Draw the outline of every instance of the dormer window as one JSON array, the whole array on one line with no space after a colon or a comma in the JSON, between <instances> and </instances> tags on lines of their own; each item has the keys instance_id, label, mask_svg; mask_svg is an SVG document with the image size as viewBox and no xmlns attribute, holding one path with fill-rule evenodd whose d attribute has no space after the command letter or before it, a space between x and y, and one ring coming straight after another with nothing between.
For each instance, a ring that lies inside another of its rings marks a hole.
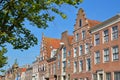
<instances>
[{"instance_id":1,"label":"dormer window","mask_svg":"<svg viewBox=\"0 0 120 80\"><path fill-rule=\"evenodd\" d=\"M79 22L79 27L82 27L82 19L80 19Z\"/></svg>"},{"instance_id":2,"label":"dormer window","mask_svg":"<svg viewBox=\"0 0 120 80\"><path fill-rule=\"evenodd\" d=\"M56 52L56 49L53 49L51 52L51 58L55 56Z\"/></svg>"}]
</instances>

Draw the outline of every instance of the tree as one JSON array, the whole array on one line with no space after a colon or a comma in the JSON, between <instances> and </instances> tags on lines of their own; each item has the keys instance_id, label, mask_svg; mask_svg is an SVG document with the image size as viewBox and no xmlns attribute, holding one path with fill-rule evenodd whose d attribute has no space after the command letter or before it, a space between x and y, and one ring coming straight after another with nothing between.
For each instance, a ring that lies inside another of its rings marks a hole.
<instances>
[{"instance_id":1,"label":"tree","mask_svg":"<svg viewBox=\"0 0 120 80\"><path fill-rule=\"evenodd\" d=\"M6 49L5 46L6 42L7 43L12 45L14 49L19 49L24 50L29 48L37 44L37 39L32 33L31 35L31 31L25 27L23 22L26 20L27 20L33 25L37 26L39 28L44 28L44 29L48 27L48 26L47 22L52 21L54 20L55 16L48 13L51 12L55 13L59 15L64 19L66 18L66 16L63 12L59 10L59 7L64 4L68 4L76 7L82 0L0 0L0 32L0 45L1 49Z\"/></svg>"}]
</instances>

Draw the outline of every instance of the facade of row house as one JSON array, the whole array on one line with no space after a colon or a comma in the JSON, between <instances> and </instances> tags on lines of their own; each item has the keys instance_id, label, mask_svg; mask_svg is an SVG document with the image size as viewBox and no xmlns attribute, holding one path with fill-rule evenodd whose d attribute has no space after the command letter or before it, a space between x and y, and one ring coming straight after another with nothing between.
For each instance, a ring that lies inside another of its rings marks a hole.
<instances>
[{"instance_id":1,"label":"facade of row house","mask_svg":"<svg viewBox=\"0 0 120 80\"><path fill-rule=\"evenodd\" d=\"M57 52L56 57L57 58L56 61L56 70L57 80L69 80L70 78L70 76L72 72L71 65L71 60L72 62L71 58L72 56L71 55L72 49L71 51L72 47L72 44L73 36L67 34L69 33L66 31L64 32L63 32L61 36L61 40L59 44L60 44L60 46Z\"/></svg>"},{"instance_id":2,"label":"facade of row house","mask_svg":"<svg viewBox=\"0 0 120 80\"><path fill-rule=\"evenodd\" d=\"M95 20L91 20L87 18L83 9L80 9L78 12L76 22L74 27L73 36L68 35L68 32L66 31L62 33L61 38L59 41L58 43L57 41L58 46L57 48L54 48L48 45L50 44L55 46L57 44L53 44L49 41L42 42L45 40L42 40L41 55L39 56L43 57L44 55L44 60L39 63L45 64L46 62L45 71L46 69L46 73L42 75L45 76L41 79L39 80L45 80L43 79L50 80L119 80L120 78L120 60L119 62L120 54L119 56L120 48L119 50L120 42L120 16L119 14L103 22L100 22ZM45 47L45 42L47 42L49 49ZM53 57L52 52L55 49L55 54Z\"/></svg>"},{"instance_id":3,"label":"facade of row house","mask_svg":"<svg viewBox=\"0 0 120 80\"><path fill-rule=\"evenodd\" d=\"M92 71L94 79L95 80L120 80L120 14L119 14L105 21L100 24L95 26L95 28L91 28L90 30L92 37L92 45L93 43L92 52Z\"/></svg>"},{"instance_id":4,"label":"facade of row house","mask_svg":"<svg viewBox=\"0 0 120 80\"><path fill-rule=\"evenodd\" d=\"M52 62L50 61L51 64L47 63L49 62L49 59L54 58L55 54L56 54L57 50L59 47L60 40L58 39L53 38L49 38L43 35L42 38L42 40L40 50L40 54L39 69L39 80L52 79L54 75L53 76L52 70L56 69L55 68L55 66L54 62Z\"/></svg>"},{"instance_id":5,"label":"facade of row house","mask_svg":"<svg viewBox=\"0 0 120 80\"><path fill-rule=\"evenodd\" d=\"M72 80L90 80L92 79L91 64L91 49L90 51L92 41L91 36L90 32L89 34L89 29L94 26L100 23L100 22L93 20L87 19L83 9L80 9L78 12L76 22L74 28L74 33L73 31L74 37L72 45L73 52L72 53L72 64L71 68L73 71L71 77Z\"/></svg>"}]
</instances>

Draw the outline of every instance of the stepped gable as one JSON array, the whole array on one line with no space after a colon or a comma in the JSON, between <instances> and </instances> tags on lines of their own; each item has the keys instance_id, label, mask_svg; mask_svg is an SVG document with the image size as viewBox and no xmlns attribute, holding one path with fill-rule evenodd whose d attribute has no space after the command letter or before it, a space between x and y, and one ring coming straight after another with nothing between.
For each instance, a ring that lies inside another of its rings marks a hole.
<instances>
[{"instance_id":1,"label":"stepped gable","mask_svg":"<svg viewBox=\"0 0 120 80\"><path fill-rule=\"evenodd\" d=\"M44 41L46 46L46 49L47 57L50 58L52 48L53 49L58 49L60 45L59 46L60 40L58 39L52 38L44 37Z\"/></svg>"},{"instance_id":2,"label":"stepped gable","mask_svg":"<svg viewBox=\"0 0 120 80\"><path fill-rule=\"evenodd\" d=\"M89 27L89 28L93 27L101 23L100 21L88 19L86 16L85 12L81 7L78 12L76 21L75 26L75 30L79 29L80 28L79 23L80 25L80 20L82 20L82 21L81 24L82 22L82 27L86 26L87 24Z\"/></svg>"}]
</instances>

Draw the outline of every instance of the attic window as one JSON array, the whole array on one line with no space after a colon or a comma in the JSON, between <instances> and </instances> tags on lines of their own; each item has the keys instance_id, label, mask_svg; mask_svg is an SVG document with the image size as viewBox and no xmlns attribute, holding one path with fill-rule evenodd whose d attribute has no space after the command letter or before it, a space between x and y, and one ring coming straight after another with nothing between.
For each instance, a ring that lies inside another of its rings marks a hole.
<instances>
[{"instance_id":1,"label":"attic window","mask_svg":"<svg viewBox=\"0 0 120 80\"><path fill-rule=\"evenodd\" d=\"M83 26L82 25L82 19L80 19L79 22L79 27Z\"/></svg>"}]
</instances>

